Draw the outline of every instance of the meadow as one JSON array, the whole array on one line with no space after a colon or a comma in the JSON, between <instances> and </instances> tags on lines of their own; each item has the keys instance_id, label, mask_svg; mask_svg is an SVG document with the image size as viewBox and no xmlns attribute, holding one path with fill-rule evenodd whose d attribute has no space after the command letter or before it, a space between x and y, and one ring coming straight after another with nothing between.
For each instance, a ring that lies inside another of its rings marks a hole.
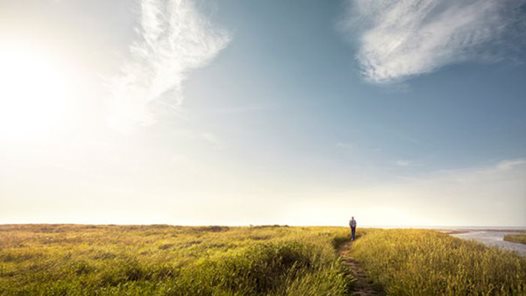
<instances>
[{"instance_id":1,"label":"meadow","mask_svg":"<svg viewBox=\"0 0 526 296\"><path fill-rule=\"evenodd\" d=\"M33 225L0 225L0 295L320 295L344 295L349 289L350 280L342 269L334 248L347 240L348 232L345 228L323 227L221 227L132 226Z\"/></svg>"},{"instance_id":2,"label":"meadow","mask_svg":"<svg viewBox=\"0 0 526 296\"><path fill-rule=\"evenodd\" d=\"M183 227L162 225L142 226L38 225L0 225L0 295L352 295L355 281L350 270L342 262L338 250L349 241L348 229L343 227L296 227L274 226L239 227ZM428 230L400 230L360 229L357 240L353 244L349 253L363 268L371 280L384 289L387 295L526 295L526 259L513 253L454 238L439 232Z\"/></svg>"},{"instance_id":3,"label":"meadow","mask_svg":"<svg viewBox=\"0 0 526 296\"><path fill-rule=\"evenodd\" d=\"M465 241L437 231L423 230L398 229L392 230L370 231L353 245L352 255L365 266L371 278L383 286L388 295L526 295L526 258L510 251L487 247L474 241Z\"/></svg>"}]
</instances>

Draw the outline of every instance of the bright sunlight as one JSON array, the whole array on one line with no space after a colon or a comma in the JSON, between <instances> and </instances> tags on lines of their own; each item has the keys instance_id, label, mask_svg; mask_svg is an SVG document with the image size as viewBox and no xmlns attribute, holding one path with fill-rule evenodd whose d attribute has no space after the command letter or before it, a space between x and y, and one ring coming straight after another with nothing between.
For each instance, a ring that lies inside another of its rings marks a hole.
<instances>
[{"instance_id":1,"label":"bright sunlight","mask_svg":"<svg viewBox=\"0 0 526 296\"><path fill-rule=\"evenodd\" d=\"M67 100L71 84L66 73L65 68L60 61L44 51L24 48L2 47L0 51L0 81L4 82L0 90L0 139L11 141L32 141L46 138L67 128L69 124L68 111L71 100Z\"/></svg>"}]
</instances>

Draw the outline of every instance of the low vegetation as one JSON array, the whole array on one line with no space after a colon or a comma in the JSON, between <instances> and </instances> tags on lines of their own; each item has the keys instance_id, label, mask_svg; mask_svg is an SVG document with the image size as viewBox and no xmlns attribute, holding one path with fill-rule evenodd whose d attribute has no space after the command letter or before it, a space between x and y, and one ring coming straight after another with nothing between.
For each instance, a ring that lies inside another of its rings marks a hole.
<instances>
[{"instance_id":1,"label":"low vegetation","mask_svg":"<svg viewBox=\"0 0 526 296\"><path fill-rule=\"evenodd\" d=\"M351 279L344 273L334 248L347 241L348 232L345 228L325 227L237 227L233 228L221 227L124 226L32 225L0 225L0 295L346 295Z\"/></svg>"},{"instance_id":2,"label":"low vegetation","mask_svg":"<svg viewBox=\"0 0 526 296\"><path fill-rule=\"evenodd\" d=\"M342 227L292 227L274 226L252 227L226 227L126 226L48 225L0 225L0 295L348 295L352 294L354 280L338 256L337 250L348 242L349 230ZM513 253L454 238L438 232L426 230L395 230L368 229L358 232L359 239L353 243L350 253L377 285L382 286L389 295L526 295L526 259Z\"/></svg>"},{"instance_id":3,"label":"low vegetation","mask_svg":"<svg viewBox=\"0 0 526 296\"><path fill-rule=\"evenodd\" d=\"M507 241L518 243L526 244L526 233L522 233L518 234L509 234L504 236L504 240Z\"/></svg>"},{"instance_id":4,"label":"low vegetation","mask_svg":"<svg viewBox=\"0 0 526 296\"><path fill-rule=\"evenodd\" d=\"M383 286L389 295L526 295L526 259L514 253L484 246L475 242L461 240L442 233L426 230L380 230L370 232L354 244L352 254L364 266L371 278Z\"/></svg>"}]
</instances>

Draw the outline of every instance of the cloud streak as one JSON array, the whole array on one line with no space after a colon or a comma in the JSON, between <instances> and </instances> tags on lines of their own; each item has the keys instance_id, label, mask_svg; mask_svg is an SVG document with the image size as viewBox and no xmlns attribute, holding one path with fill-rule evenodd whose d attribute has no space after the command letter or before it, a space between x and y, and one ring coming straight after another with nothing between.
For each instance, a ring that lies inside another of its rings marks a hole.
<instances>
[{"instance_id":1,"label":"cloud streak","mask_svg":"<svg viewBox=\"0 0 526 296\"><path fill-rule=\"evenodd\" d=\"M120 75L112 79L109 84L111 92L109 123L114 129L127 132L137 124L149 125L156 121L148 106L154 102L160 102L169 107L177 109L183 100L183 83L191 70L204 66L212 60L219 52L227 46L230 40L230 35L225 31L212 26L207 18L200 14L191 0L141 0L140 7L139 38L130 47L131 58L122 68Z\"/></svg>"},{"instance_id":2,"label":"cloud streak","mask_svg":"<svg viewBox=\"0 0 526 296\"><path fill-rule=\"evenodd\" d=\"M364 0L349 0L350 5L344 23L344 31L358 40L357 59L361 66L362 74L366 80L375 83L385 83L404 80L417 75L432 72L446 65L469 61L493 61L501 59L513 41L509 40L513 34L519 34L520 27L524 28L524 21L520 17L520 6L526 4L525 0L468 0L464 1L446 0L410 0L398 1L380 0L376 1Z\"/></svg>"}]
</instances>

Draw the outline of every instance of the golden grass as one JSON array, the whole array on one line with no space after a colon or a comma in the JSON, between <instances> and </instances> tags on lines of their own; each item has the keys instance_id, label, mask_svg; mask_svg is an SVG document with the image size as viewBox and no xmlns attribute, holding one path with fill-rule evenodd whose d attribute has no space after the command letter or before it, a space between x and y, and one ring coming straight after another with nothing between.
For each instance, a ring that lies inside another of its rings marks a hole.
<instances>
[{"instance_id":1,"label":"golden grass","mask_svg":"<svg viewBox=\"0 0 526 296\"><path fill-rule=\"evenodd\" d=\"M344 295L348 289L350 280L343 272L334 247L347 240L348 232L345 228L323 227L216 227L132 226L35 225L0 225L0 295L319 295Z\"/></svg>"},{"instance_id":2,"label":"golden grass","mask_svg":"<svg viewBox=\"0 0 526 296\"><path fill-rule=\"evenodd\" d=\"M336 249L348 241L349 230L342 227L181 227L161 225L147 226L33 225L2 225L0 229L0 295L349 295L352 281L338 257ZM425 230L396 230L360 229L351 254L360 261L373 280L384 286L389 295L526 295L526 259L511 253L454 238L442 233Z\"/></svg>"},{"instance_id":3,"label":"golden grass","mask_svg":"<svg viewBox=\"0 0 526 296\"><path fill-rule=\"evenodd\" d=\"M352 253L363 265L367 269L370 276L383 286L389 295L526 295L526 259L514 253L484 246L475 242L461 240L442 233L428 230L380 230L369 232L354 244Z\"/></svg>"},{"instance_id":4,"label":"golden grass","mask_svg":"<svg viewBox=\"0 0 526 296\"><path fill-rule=\"evenodd\" d=\"M522 233L518 234L509 234L504 236L504 240L507 241L518 243L526 244L526 233Z\"/></svg>"}]
</instances>

